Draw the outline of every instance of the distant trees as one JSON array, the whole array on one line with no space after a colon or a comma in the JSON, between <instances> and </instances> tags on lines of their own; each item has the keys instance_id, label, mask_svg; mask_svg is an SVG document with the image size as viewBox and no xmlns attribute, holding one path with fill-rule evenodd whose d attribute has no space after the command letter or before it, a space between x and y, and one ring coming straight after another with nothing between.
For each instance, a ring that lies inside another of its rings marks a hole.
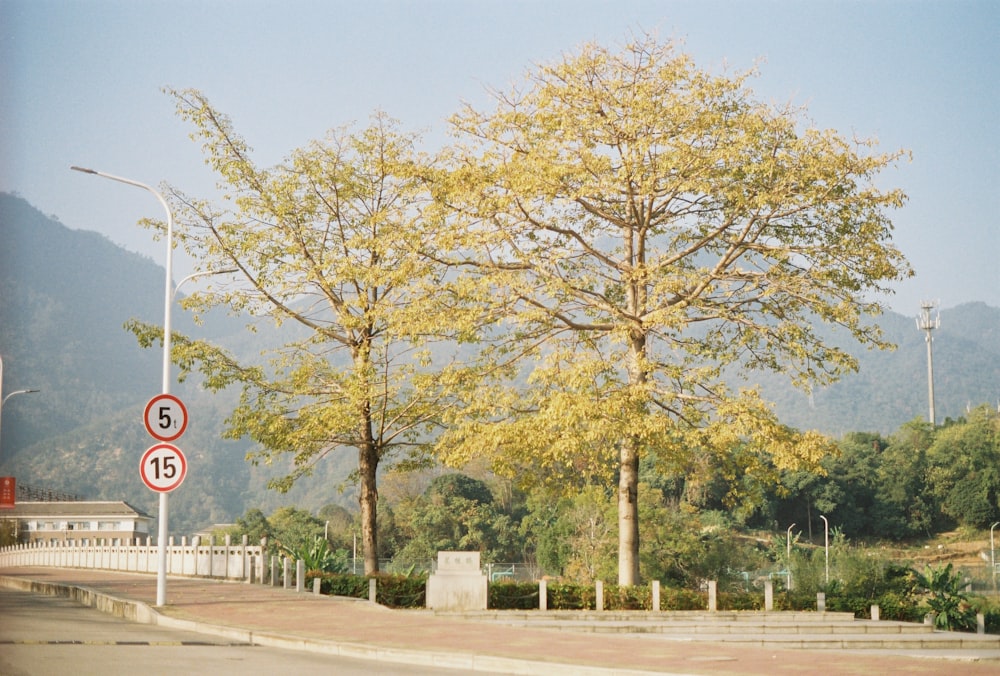
<instances>
[{"instance_id":1,"label":"distant trees","mask_svg":"<svg viewBox=\"0 0 1000 676\"><path fill-rule=\"evenodd\" d=\"M810 529L821 512L851 537L898 539L928 535L952 527L983 528L1000 519L1000 414L990 406L984 405L970 410L966 417L948 421L937 429L920 419L907 423L887 439L872 434L856 433L847 435L839 442L840 454L824 459L821 464L826 474L786 473L781 482L785 497L774 496L769 502L770 517L781 523L795 523ZM763 525L768 517L758 514L756 523Z\"/></svg>"},{"instance_id":2,"label":"distant trees","mask_svg":"<svg viewBox=\"0 0 1000 676\"><path fill-rule=\"evenodd\" d=\"M981 529L1000 519L999 483L991 471L999 462L997 443L1000 414L984 405L936 429L917 419L887 438L868 433L850 433L839 441L840 453L823 459L821 472L789 471L758 500L755 511L727 510L721 492L712 487L726 485L724 477L710 476L697 490L685 491L674 477L659 474L654 463L644 463L640 488L641 575L675 587L692 587L707 579L741 584L741 571L758 571L783 560L786 546L747 532L757 529L781 533L794 522L797 531L816 542L823 534L821 514L830 520L831 538L839 542L889 541L928 536L953 527ZM582 485L571 495L552 486L537 485L526 493L515 489L502 502L493 496L505 493L509 484L494 477L477 478L461 473L449 473L418 481L422 491L398 491L380 515L381 556L407 566L429 564L440 550L479 550L485 563L534 563L540 573L580 582L613 579L617 571L616 499L612 488L595 482ZM239 519L234 535L248 534L253 542L266 535L272 543L294 550L325 534L346 561L350 533L359 526L358 515L329 504L318 516L287 506L268 517L254 508Z\"/></svg>"},{"instance_id":3,"label":"distant trees","mask_svg":"<svg viewBox=\"0 0 1000 676\"><path fill-rule=\"evenodd\" d=\"M480 551L484 561L509 563L525 559L518 527L511 514L495 504L492 493L485 483L462 474L447 474L435 479L421 496L404 501L393 510L395 523L405 544L394 556L402 561L408 563L435 560L438 551Z\"/></svg>"},{"instance_id":4,"label":"distant trees","mask_svg":"<svg viewBox=\"0 0 1000 676\"><path fill-rule=\"evenodd\" d=\"M940 505L943 514L958 523L972 527L983 528L1000 519L1000 414L988 406L981 406L970 411L965 418L958 421L947 421L943 427L935 432L933 442L927 452L929 491Z\"/></svg>"}]
</instances>

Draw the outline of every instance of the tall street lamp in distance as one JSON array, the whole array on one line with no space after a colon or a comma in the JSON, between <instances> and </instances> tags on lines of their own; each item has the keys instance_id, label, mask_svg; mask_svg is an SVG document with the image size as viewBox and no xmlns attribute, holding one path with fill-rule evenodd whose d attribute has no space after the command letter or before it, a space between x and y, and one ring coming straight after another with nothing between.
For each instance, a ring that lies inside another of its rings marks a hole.
<instances>
[{"instance_id":1,"label":"tall street lamp in distance","mask_svg":"<svg viewBox=\"0 0 1000 676\"><path fill-rule=\"evenodd\" d=\"M825 549L825 582L828 587L829 584L829 523L826 517L820 514L820 518L824 521Z\"/></svg>"},{"instance_id":2,"label":"tall street lamp in distance","mask_svg":"<svg viewBox=\"0 0 1000 676\"><path fill-rule=\"evenodd\" d=\"M793 523L787 528L786 539L786 545L787 553L786 551L787 569L787 587L790 592L792 589L791 554L792 543L791 534L792 529L797 524Z\"/></svg>"},{"instance_id":3,"label":"tall street lamp in distance","mask_svg":"<svg viewBox=\"0 0 1000 676\"><path fill-rule=\"evenodd\" d=\"M170 208L163 196L151 186L140 182L87 168L72 166L72 170L94 175L140 188L149 192L159 201L167 216L166 242L164 322L162 378L162 394L169 394L170 385L171 345L171 309L174 290L172 286L173 218ZM158 560L156 606L166 605L166 569L168 529L168 492L159 492Z\"/></svg>"},{"instance_id":4,"label":"tall street lamp in distance","mask_svg":"<svg viewBox=\"0 0 1000 676\"><path fill-rule=\"evenodd\" d=\"M994 594L997 590L997 565L995 556L994 533L996 526L1000 525L1000 522L994 522L990 528L990 559Z\"/></svg>"}]
</instances>

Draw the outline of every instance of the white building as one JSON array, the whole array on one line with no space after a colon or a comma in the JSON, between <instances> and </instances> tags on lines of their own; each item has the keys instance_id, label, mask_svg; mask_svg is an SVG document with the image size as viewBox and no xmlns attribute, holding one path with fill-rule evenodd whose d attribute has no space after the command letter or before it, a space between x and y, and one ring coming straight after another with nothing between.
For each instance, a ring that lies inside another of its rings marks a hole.
<instances>
[{"instance_id":1,"label":"white building","mask_svg":"<svg viewBox=\"0 0 1000 676\"><path fill-rule=\"evenodd\" d=\"M0 510L0 520L15 520L19 542L76 545L84 546L100 544L115 545L125 545L148 538L153 518L123 501L73 501L69 502L18 502L14 508Z\"/></svg>"}]
</instances>

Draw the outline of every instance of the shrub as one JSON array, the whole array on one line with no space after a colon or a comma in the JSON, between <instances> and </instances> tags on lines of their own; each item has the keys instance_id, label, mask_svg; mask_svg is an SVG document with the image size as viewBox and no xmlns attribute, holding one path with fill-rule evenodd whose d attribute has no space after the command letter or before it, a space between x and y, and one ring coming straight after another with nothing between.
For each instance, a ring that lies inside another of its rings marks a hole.
<instances>
[{"instance_id":1,"label":"shrub","mask_svg":"<svg viewBox=\"0 0 1000 676\"><path fill-rule=\"evenodd\" d=\"M611 610L649 610L651 606L651 591L649 587L643 586L632 586L604 585L604 598L605 608Z\"/></svg>"},{"instance_id":2,"label":"shrub","mask_svg":"<svg viewBox=\"0 0 1000 676\"><path fill-rule=\"evenodd\" d=\"M357 575L333 573L326 573L319 571L309 571L306 575L307 584L311 582L314 577L321 580L320 592L325 595L340 596L366 599L368 595L368 585L367 578Z\"/></svg>"},{"instance_id":3,"label":"shrub","mask_svg":"<svg viewBox=\"0 0 1000 676\"><path fill-rule=\"evenodd\" d=\"M422 608L426 606L426 591L427 577L423 575L408 576L379 574L374 576L377 580L377 603L391 607L400 608Z\"/></svg>"},{"instance_id":4,"label":"shrub","mask_svg":"<svg viewBox=\"0 0 1000 676\"><path fill-rule=\"evenodd\" d=\"M953 565L949 563L945 566L936 568L928 565L926 575L917 575L918 584L930 594L925 603L935 615L935 627L947 630L974 630L976 626L975 610L973 610L965 593L961 592L961 576L953 570Z\"/></svg>"},{"instance_id":5,"label":"shrub","mask_svg":"<svg viewBox=\"0 0 1000 676\"><path fill-rule=\"evenodd\" d=\"M348 570L347 554L346 550L332 551L327 540L322 537L317 536L310 542L304 543L297 548L292 548L281 546L282 553L293 560L302 560L308 570L322 571L329 573L344 573Z\"/></svg>"},{"instance_id":6,"label":"shrub","mask_svg":"<svg viewBox=\"0 0 1000 676\"><path fill-rule=\"evenodd\" d=\"M539 587L537 583L504 582L491 583L488 588L488 607L492 609L505 610L527 610L539 608Z\"/></svg>"},{"instance_id":7,"label":"shrub","mask_svg":"<svg viewBox=\"0 0 1000 676\"><path fill-rule=\"evenodd\" d=\"M764 595L761 593L739 591L735 592L718 592L717 598L718 602L718 609L723 610L756 611L764 610Z\"/></svg>"},{"instance_id":8,"label":"shrub","mask_svg":"<svg viewBox=\"0 0 1000 676\"><path fill-rule=\"evenodd\" d=\"M426 576L379 575L373 576L377 580L376 591L376 602L390 607L403 608L423 608L426 603ZM319 571L309 571L306 575L306 580L309 585L315 577L320 579L320 593L327 595L368 599L369 577L348 574L326 573Z\"/></svg>"},{"instance_id":9,"label":"shrub","mask_svg":"<svg viewBox=\"0 0 1000 676\"><path fill-rule=\"evenodd\" d=\"M668 588L661 588L661 608L664 610L707 610L707 595L701 592L688 589L684 589L667 587Z\"/></svg>"},{"instance_id":10,"label":"shrub","mask_svg":"<svg viewBox=\"0 0 1000 676\"><path fill-rule=\"evenodd\" d=\"M596 605L596 593L593 587L574 584L557 583L547 585L547 607L552 610L575 610L594 609Z\"/></svg>"}]
</instances>

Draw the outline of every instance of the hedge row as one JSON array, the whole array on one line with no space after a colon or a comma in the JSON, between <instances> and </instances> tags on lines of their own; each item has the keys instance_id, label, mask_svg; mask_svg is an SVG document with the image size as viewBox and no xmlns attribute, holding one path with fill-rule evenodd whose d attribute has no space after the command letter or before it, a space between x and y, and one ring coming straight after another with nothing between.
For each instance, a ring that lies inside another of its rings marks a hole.
<instances>
[{"instance_id":1,"label":"hedge row","mask_svg":"<svg viewBox=\"0 0 1000 676\"><path fill-rule=\"evenodd\" d=\"M926 609L895 593L889 592L875 599L836 595L826 596L826 607L828 611L849 612L860 618L869 617L871 605L879 605L881 619L914 622L922 621ZM380 574L375 576L377 603L396 608L423 608L426 604L426 575L408 576ZM533 610L539 608L539 583L498 582L488 586L488 608L500 610ZM596 606L596 591L593 586L549 582L547 586L547 609L552 610L593 610ZM311 571L306 574L307 586L311 588L313 578L319 578L321 594L368 599L370 577L346 574L334 574ZM604 586L604 606L606 610L652 610L652 596L648 586L623 586L608 584ZM686 611L707 609L707 593L683 589L660 587L660 610ZM763 592L717 592L718 610L743 611L759 611L765 609ZM782 592L774 594L774 611L815 610L817 597L813 594ZM984 613L987 633L1000 633L1000 609L989 609Z\"/></svg>"},{"instance_id":2,"label":"hedge row","mask_svg":"<svg viewBox=\"0 0 1000 676\"><path fill-rule=\"evenodd\" d=\"M342 596L354 598L368 599L369 591L369 581L372 577L376 578L376 603L395 608L421 608L426 606L426 576L408 576L381 574L374 576L366 576L309 571L306 575L306 583L310 588L316 578L320 578L320 593L325 595Z\"/></svg>"}]
</instances>

